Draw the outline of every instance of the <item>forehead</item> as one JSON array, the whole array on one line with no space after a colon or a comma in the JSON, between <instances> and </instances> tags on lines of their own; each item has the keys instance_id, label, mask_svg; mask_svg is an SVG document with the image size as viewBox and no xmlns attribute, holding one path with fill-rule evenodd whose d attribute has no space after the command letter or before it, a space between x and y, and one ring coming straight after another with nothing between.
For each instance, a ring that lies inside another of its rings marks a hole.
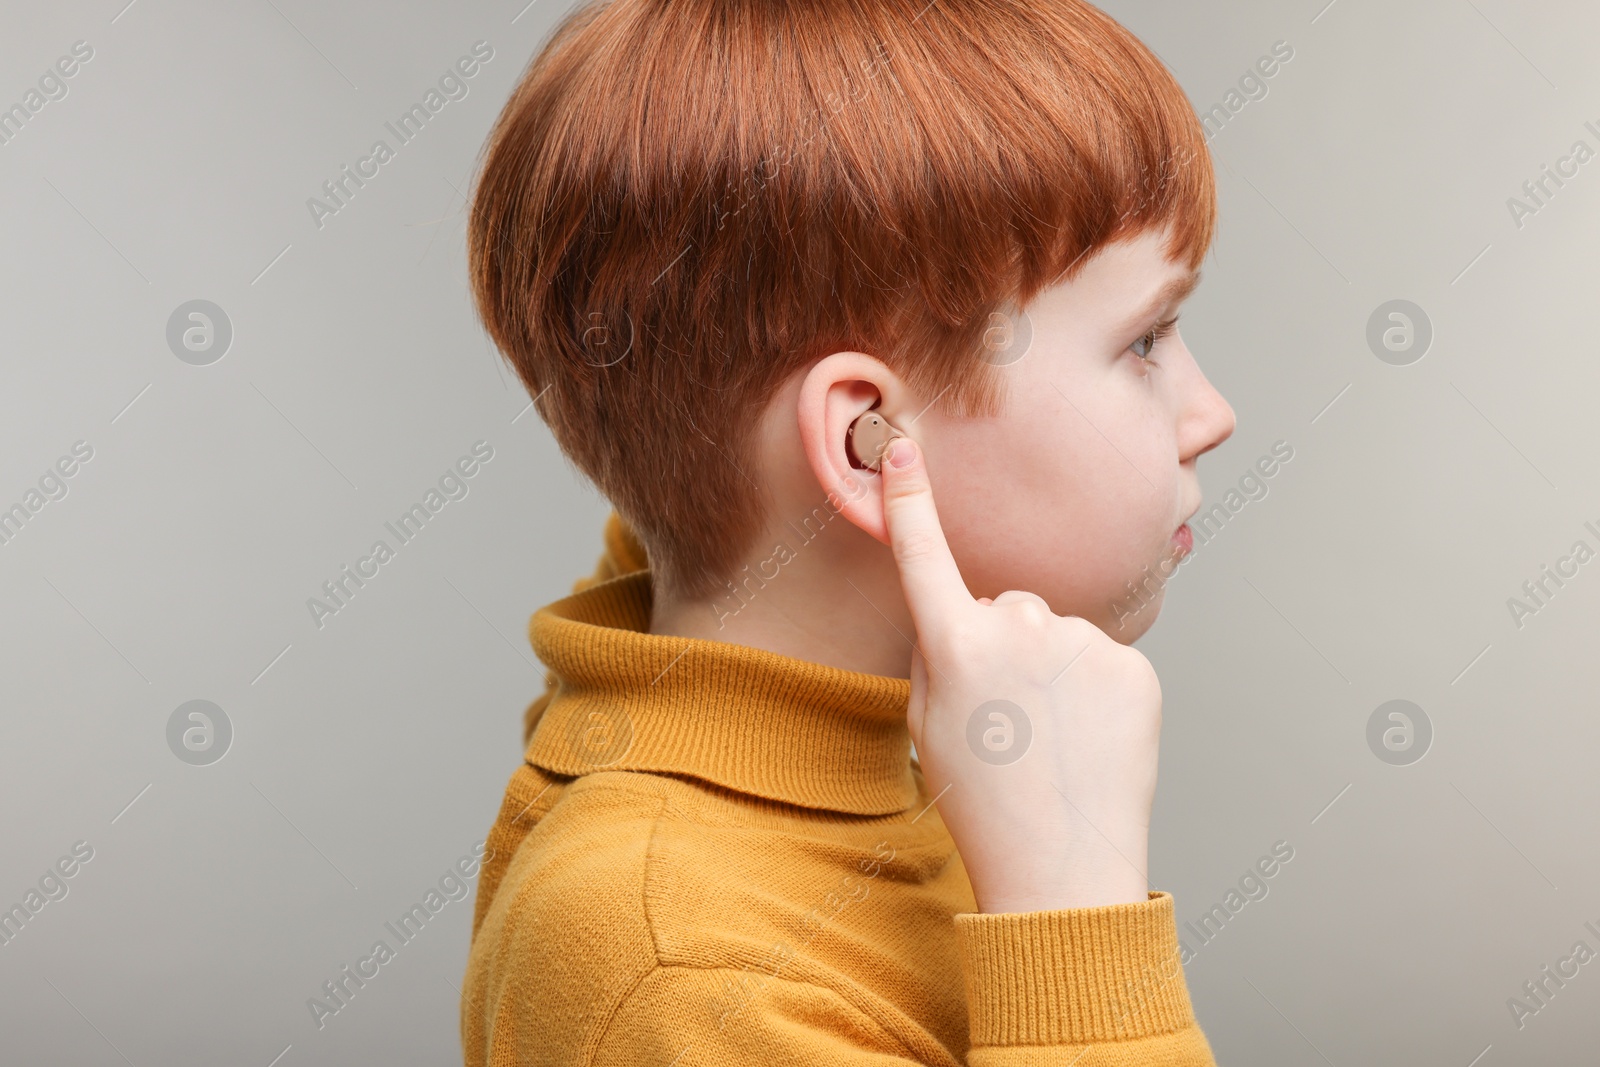
<instances>
[{"instance_id":1,"label":"forehead","mask_svg":"<svg viewBox=\"0 0 1600 1067\"><path fill-rule=\"evenodd\" d=\"M1128 328L1187 297L1199 283L1200 275L1185 263L1166 257L1167 231L1149 230L1100 248L1071 279L1043 289L1029 308L1030 315L1052 317L1062 315L1110 329Z\"/></svg>"}]
</instances>

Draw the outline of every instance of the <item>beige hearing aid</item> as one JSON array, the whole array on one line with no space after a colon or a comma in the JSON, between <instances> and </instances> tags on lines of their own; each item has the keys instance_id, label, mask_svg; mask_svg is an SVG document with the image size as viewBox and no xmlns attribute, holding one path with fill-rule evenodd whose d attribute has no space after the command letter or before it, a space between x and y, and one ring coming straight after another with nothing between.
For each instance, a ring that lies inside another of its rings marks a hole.
<instances>
[{"instance_id":1,"label":"beige hearing aid","mask_svg":"<svg viewBox=\"0 0 1600 1067\"><path fill-rule=\"evenodd\" d=\"M874 412L868 411L853 422L848 432L848 437L857 458L865 467L874 471L880 470L882 460L893 438L908 436Z\"/></svg>"}]
</instances>

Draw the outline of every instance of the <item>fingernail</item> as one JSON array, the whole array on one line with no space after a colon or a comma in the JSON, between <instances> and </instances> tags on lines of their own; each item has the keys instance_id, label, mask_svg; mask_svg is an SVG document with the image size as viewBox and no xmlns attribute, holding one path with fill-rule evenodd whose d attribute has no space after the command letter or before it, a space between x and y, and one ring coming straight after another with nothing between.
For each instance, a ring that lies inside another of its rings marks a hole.
<instances>
[{"instance_id":1,"label":"fingernail","mask_svg":"<svg viewBox=\"0 0 1600 1067\"><path fill-rule=\"evenodd\" d=\"M908 438L901 437L893 439L886 455L890 464L897 468L905 468L912 463L915 453L915 448Z\"/></svg>"}]
</instances>

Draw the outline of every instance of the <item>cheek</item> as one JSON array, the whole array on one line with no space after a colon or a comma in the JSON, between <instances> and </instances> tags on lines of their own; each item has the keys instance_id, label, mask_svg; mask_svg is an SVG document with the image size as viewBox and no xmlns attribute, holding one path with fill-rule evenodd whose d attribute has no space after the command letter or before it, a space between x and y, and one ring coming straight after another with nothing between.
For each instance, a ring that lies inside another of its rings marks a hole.
<instances>
[{"instance_id":1,"label":"cheek","mask_svg":"<svg viewBox=\"0 0 1600 1067\"><path fill-rule=\"evenodd\" d=\"M1152 420L1133 418L1118 424L1104 412L1097 419L1081 401L1074 407L1061 401L1064 413L1047 404L998 421L969 423L952 439L948 462L935 475L936 502L947 538L973 595L993 597L1008 589L1025 589L1043 596L1058 613L1097 618L1165 551L1178 501L1175 452L1162 446L1171 435Z\"/></svg>"},{"instance_id":2,"label":"cheek","mask_svg":"<svg viewBox=\"0 0 1600 1067\"><path fill-rule=\"evenodd\" d=\"M1171 472L1157 460L1157 455L1138 448L1136 442L1116 441L1116 448L1097 434L1084 447L1071 471L1057 471L1057 493L1040 498L1049 501L1045 509L1054 513L1056 527L1071 533L1063 546L1067 551L1048 571L1059 587L1076 601L1075 613L1088 614L1084 600L1099 602L1121 594L1128 580L1134 580L1170 537L1175 494ZM1069 485L1070 492L1060 492L1060 487Z\"/></svg>"},{"instance_id":3,"label":"cheek","mask_svg":"<svg viewBox=\"0 0 1600 1067\"><path fill-rule=\"evenodd\" d=\"M1020 473L1026 491L1056 513L1058 522L1068 522L1106 545L1079 543L1081 552L1103 548L1111 559L1126 542L1140 540L1139 531L1162 525L1173 509L1176 463L1171 427L1142 384L1113 378L1097 392L1083 388L1070 404L1051 389L1050 398L1056 400L1035 423L1034 433L1049 441L1049 447L1035 452Z\"/></svg>"}]
</instances>

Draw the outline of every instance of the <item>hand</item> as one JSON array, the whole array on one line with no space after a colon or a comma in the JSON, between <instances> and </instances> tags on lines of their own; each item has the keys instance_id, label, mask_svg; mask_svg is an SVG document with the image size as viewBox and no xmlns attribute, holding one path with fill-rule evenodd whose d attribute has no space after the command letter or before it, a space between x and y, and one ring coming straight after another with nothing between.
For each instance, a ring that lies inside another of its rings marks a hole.
<instances>
[{"instance_id":1,"label":"hand","mask_svg":"<svg viewBox=\"0 0 1600 1067\"><path fill-rule=\"evenodd\" d=\"M1159 680L1143 653L1115 641L1085 618L1055 615L1041 596L1009 590L992 599L973 599L955 563L937 515L923 453L910 438L900 438L882 463L885 523L918 639L912 661L908 725L923 772L968 871L980 912L1011 912L1085 907L1147 900L1148 828L1156 781L1162 701ZM893 463L909 447L908 466Z\"/></svg>"}]
</instances>

